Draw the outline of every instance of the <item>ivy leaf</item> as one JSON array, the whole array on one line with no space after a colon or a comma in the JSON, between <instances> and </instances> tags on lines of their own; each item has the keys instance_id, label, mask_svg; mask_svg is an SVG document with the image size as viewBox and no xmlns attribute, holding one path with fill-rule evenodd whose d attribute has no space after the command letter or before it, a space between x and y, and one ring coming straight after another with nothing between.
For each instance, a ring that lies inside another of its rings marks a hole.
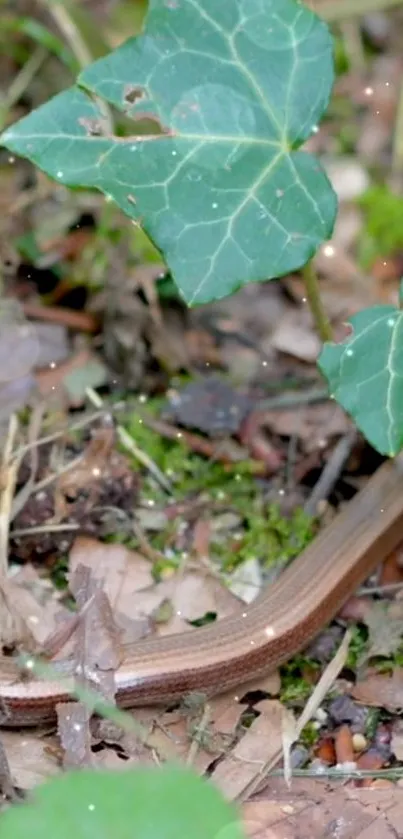
<instances>
[{"instance_id":1,"label":"ivy leaf","mask_svg":"<svg viewBox=\"0 0 403 839\"><path fill-rule=\"evenodd\" d=\"M2 839L40 839L47 835L57 839L99 839L104 836L119 839L178 839L185 836L194 839L244 839L244 833L235 808L224 800L218 790L189 770L165 766L161 769L147 768L122 772L94 771L85 770L68 773L38 788L30 802L10 809L2 815Z\"/></svg>"},{"instance_id":2,"label":"ivy leaf","mask_svg":"<svg viewBox=\"0 0 403 839\"><path fill-rule=\"evenodd\" d=\"M403 447L403 313L393 306L381 305L363 310L349 319L353 332L343 344L325 344L318 361L319 367L328 381L332 395L354 420L367 439L381 454L395 456Z\"/></svg>"},{"instance_id":3,"label":"ivy leaf","mask_svg":"<svg viewBox=\"0 0 403 839\"><path fill-rule=\"evenodd\" d=\"M326 24L301 4L292 0L150 0L144 32L85 69L79 77L78 86L68 89L8 129L1 141L10 150L30 159L50 176L69 186L96 187L116 202L133 220L140 224L162 253L185 301L193 305L224 297L248 282L274 278L303 266L332 231L336 210L336 196L317 159L296 149L309 137L328 104L333 81L332 41ZM151 118L160 133L127 137L107 135L103 112L94 94L134 119Z\"/></svg>"}]
</instances>

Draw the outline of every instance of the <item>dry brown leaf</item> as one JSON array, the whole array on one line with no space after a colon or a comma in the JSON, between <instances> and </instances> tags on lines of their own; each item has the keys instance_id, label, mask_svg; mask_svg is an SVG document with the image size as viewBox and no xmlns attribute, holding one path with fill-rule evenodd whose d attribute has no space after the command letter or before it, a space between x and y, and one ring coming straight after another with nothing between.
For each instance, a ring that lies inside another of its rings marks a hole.
<instances>
[{"instance_id":1,"label":"dry brown leaf","mask_svg":"<svg viewBox=\"0 0 403 839\"><path fill-rule=\"evenodd\" d=\"M391 656L400 648L403 632L403 600L397 600L390 603L377 602L373 604L371 609L365 611L364 620L369 632L367 648L359 661L360 666L369 659L376 656Z\"/></svg>"},{"instance_id":2,"label":"dry brown leaf","mask_svg":"<svg viewBox=\"0 0 403 839\"><path fill-rule=\"evenodd\" d=\"M335 437L345 434L351 426L348 419L340 407L332 401L325 403L284 411L265 412L265 423L274 433L290 437L296 437L302 441L305 452L317 451L319 438L325 446L328 441Z\"/></svg>"},{"instance_id":3,"label":"dry brown leaf","mask_svg":"<svg viewBox=\"0 0 403 839\"><path fill-rule=\"evenodd\" d=\"M369 676L366 679L359 681L352 687L350 692L353 697L364 704L376 707L382 707L391 712L400 712L403 708L403 668L396 668L391 677L384 674Z\"/></svg>"},{"instance_id":4,"label":"dry brown leaf","mask_svg":"<svg viewBox=\"0 0 403 839\"><path fill-rule=\"evenodd\" d=\"M303 361L311 363L315 362L319 354L321 347L320 339L314 329L310 312L306 309L301 310L291 309L284 314L279 323L272 336L272 346L278 351L295 357Z\"/></svg>"},{"instance_id":5,"label":"dry brown leaf","mask_svg":"<svg viewBox=\"0 0 403 839\"><path fill-rule=\"evenodd\" d=\"M69 702L57 705L58 727L58 732L61 744L64 750L63 765L65 769L89 768L93 765L91 746L91 737L89 724L91 713L87 707L81 702Z\"/></svg>"},{"instance_id":6,"label":"dry brown leaf","mask_svg":"<svg viewBox=\"0 0 403 839\"><path fill-rule=\"evenodd\" d=\"M39 577L32 565L28 564L22 568L10 579L3 581L2 587L11 611L15 620L15 626L20 628L20 635L12 640L16 643L23 643L26 649L34 651L43 644L47 637L54 632L58 622L66 618L69 613L58 601L59 595L55 594L53 587Z\"/></svg>"},{"instance_id":7,"label":"dry brown leaf","mask_svg":"<svg viewBox=\"0 0 403 839\"><path fill-rule=\"evenodd\" d=\"M152 565L139 554L120 545L112 544L107 545L86 537L79 537L74 544L70 557L70 566L72 571L80 562L92 568L96 579L102 581L104 590L109 598L117 621L121 625L126 622L142 621L140 628L145 629L144 619L158 617L158 612L165 603L169 604L168 620L159 622L155 628L157 633L162 635L193 630L188 622L201 618L207 613L216 613L218 618L229 614L239 605L239 601L222 585L214 579L191 571L187 571L156 584L152 578ZM125 642L133 639L125 636Z\"/></svg>"},{"instance_id":8,"label":"dry brown leaf","mask_svg":"<svg viewBox=\"0 0 403 839\"><path fill-rule=\"evenodd\" d=\"M137 622L140 615L142 619L147 612L141 613L141 608L136 606L136 593L154 586L151 564L138 553L118 544L105 544L90 537L80 536L75 541L69 557L69 567L71 575L81 563L91 569L94 579L100 582L105 593L108 598L117 621L124 628L125 634L124 641L128 643L142 636L148 627L143 620Z\"/></svg>"},{"instance_id":9,"label":"dry brown leaf","mask_svg":"<svg viewBox=\"0 0 403 839\"><path fill-rule=\"evenodd\" d=\"M54 776L59 775L62 770L57 758L59 747L56 737L44 739L43 735L38 734L34 731L20 731L2 730L1 737L10 766L12 777L15 785L21 789L30 790Z\"/></svg>"},{"instance_id":10,"label":"dry brown leaf","mask_svg":"<svg viewBox=\"0 0 403 839\"><path fill-rule=\"evenodd\" d=\"M256 718L241 740L226 756L213 772L211 777L226 797L232 800L238 798L243 792L260 773L265 764L270 760L270 756L282 751L282 730L283 706L276 700L266 700L259 704L260 716Z\"/></svg>"},{"instance_id":11,"label":"dry brown leaf","mask_svg":"<svg viewBox=\"0 0 403 839\"><path fill-rule=\"evenodd\" d=\"M330 783L314 779L294 779L291 792L280 779L268 779L268 788L260 793L260 799L247 802L242 808L243 822L248 839L397 839L402 836L403 812L402 790L395 786L390 786L386 789L357 789L343 785L331 786Z\"/></svg>"}]
</instances>

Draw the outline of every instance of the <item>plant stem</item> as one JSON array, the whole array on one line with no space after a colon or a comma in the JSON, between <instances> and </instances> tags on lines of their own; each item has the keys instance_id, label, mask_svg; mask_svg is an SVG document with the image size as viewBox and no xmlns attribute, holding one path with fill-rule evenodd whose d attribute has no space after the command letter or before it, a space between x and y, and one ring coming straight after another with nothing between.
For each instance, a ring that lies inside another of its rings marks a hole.
<instances>
[{"instance_id":1,"label":"plant stem","mask_svg":"<svg viewBox=\"0 0 403 839\"><path fill-rule=\"evenodd\" d=\"M319 285L317 274L312 261L309 261L302 270L305 287L310 308L318 334L323 342L331 341L333 336L329 320L324 309L320 294Z\"/></svg>"},{"instance_id":2,"label":"plant stem","mask_svg":"<svg viewBox=\"0 0 403 839\"><path fill-rule=\"evenodd\" d=\"M77 11L76 3L71 0L66 4L65 0L40 0L40 4L45 8L52 17L59 30L64 36L65 39L76 59L80 67L84 68L94 60L95 56L91 47L89 37L84 35L76 18L75 12ZM94 99L98 106L104 122L104 129L103 133L107 135L113 135L113 118L108 104L98 97L94 95ZM95 33L96 45L102 55L104 51L102 45L98 47L97 27L95 26L89 31ZM105 44L105 52L108 48ZM83 21L80 18L80 25Z\"/></svg>"},{"instance_id":3,"label":"plant stem","mask_svg":"<svg viewBox=\"0 0 403 839\"><path fill-rule=\"evenodd\" d=\"M330 22L356 16L361 16L373 12L384 10L401 5L402 0L323 0L323 3L318 0L307 4L320 16Z\"/></svg>"},{"instance_id":4,"label":"plant stem","mask_svg":"<svg viewBox=\"0 0 403 839\"><path fill-rule=\"evenodd\" d=\"M7 93L0 105L0 129L2 130L6 122L7 116L12 107L19 99L25 91L47 57L48 53L44 48L40 46L34 51L18 73L10 85Z\"/></svg>"},{"instance_id":5,"label":"plant stem","mask_svg":"<svg viewBox=\"0 0 403 839\"><path fill-rule=\"evenodd\" d=\"M403 168L403 82L400 88L395 122L392 157L392 172L397 175L402 172Z\"/></svg>"}]
</instances>

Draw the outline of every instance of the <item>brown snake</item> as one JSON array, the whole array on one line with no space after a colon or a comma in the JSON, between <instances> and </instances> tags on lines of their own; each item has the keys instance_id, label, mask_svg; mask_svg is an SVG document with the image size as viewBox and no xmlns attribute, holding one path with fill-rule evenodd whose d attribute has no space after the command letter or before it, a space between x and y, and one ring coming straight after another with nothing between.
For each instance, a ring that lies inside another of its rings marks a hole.
<instances>
[{"instance_id":1,"label":"brown snake","mask_svg":"<svg viewBox=\"0 0 403 839\"><path fill-rule=\"evenodd\" d=\"M346 600L374 569L403 539L403 460L399 457L383 464L366 485L318 537L253 604L222 620L191 632L144 640L124 648L124 660L115 675L117 704L124 708L161 703L179 699L192 692L201 692L207 696L238 686L275 668L301 649L333 618ZM1 726L33 725L54 719L56 703L68 700L72 681L49 681L22 677L11 659L1 658L0 663L0 699L8 711L8 718Z\"/></svg>"}]
</instances>

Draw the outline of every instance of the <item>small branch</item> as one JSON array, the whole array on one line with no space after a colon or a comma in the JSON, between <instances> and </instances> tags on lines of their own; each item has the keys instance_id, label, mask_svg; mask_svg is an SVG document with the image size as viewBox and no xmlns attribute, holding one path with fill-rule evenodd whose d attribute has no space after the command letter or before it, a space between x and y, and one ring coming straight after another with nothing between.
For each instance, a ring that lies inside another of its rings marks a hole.
<instances>
[{"instance_id":1,"label":"small branch","mask_svg":"<svg viewBox=\"0 0 403 839\"><path fill-rule=\"evenodd\" d=\"M24 93L31 82L48 56L47 50L39 46L30 56L10 85L5 99L1 102L0 109L0 128L5 123L8 113Z\"/></svg>"},{"instance_id":2,"label":"small branch","mask_svg":"<svg viewBox=\"0 0 403 839\"><path fill-rule=\"evenodd\" d=\"M323 306L320 294L318 279L312 260L306 264L302 270L302 274L304 281L308 300L310 308L318 334L323 342L331 341L333 336L331 326Z\"/></svg>"},{"instance_id":3,"label":"small branch","mask_svg":"<svg viewBox=\"0 0 403 839\"><path fill-rule=\"evenodd\" d=\"M357 16L362 16L374 12L383 11L401 5L402 0L325 0L321 2L317 0L309 4L314 11L321 17L327 21L332 22Z\"/></svg>"},{"instance_id":4,"label":"small branch","mask_svg":"<svg viewBox=\"0 0 403 839\"><path fill-rule=\"evenodd\" d=\"M40 0L40 3L52 17L57 27L64 37L78 63L80 68L84 68L93 62L94 56L87 39L84 37L80 28L76 21L74 13L74 4L67 4L61 0ZM110 137L113 133L113 117L110 109L107 103L103 101L99 96L93 96L94 100L97 104L104 123L104 129L103 134ZM94 24L94 33L98 30Z\"/></svg>"},{"instance_id":5,"label":"small branch","mask_svg":"<svg viewBox=\"0 0 403 839\"><path fill-rule=\"evenodd\" d=\"M64 523L60 524L47 524L24 528L20 528L12 530L9 533L10 537L14 539L29 536L55 532L69 532L78 531L81 526L77 523Z\"/></svg>"},{"instance_id":6,"label":"small branch","mask_svg":"<svg viewBox=\"0 0 403 839\"><path fill-rule=\"evenodd\" d=\"M295 393L285 393L270 397L259 399L256 405L256 409L271 411L292 409L307 405L326 402L330 399L328 388L312 388L305 391L299 391Z\"/></svg>"},{"instance_id":7,"label":"small branch","mask_svg":"<svg viewBox=\"0 0 403 839\"><path fill-rule=\"evenodd\" d=\"M402 172L403 168L403 83L402 81L400 88L395 121L391 167L394 174L398 174Z\"/></svg>"},{"instance_id":8,"label":"small branch","mask_svg":"<svg viewBox=\"0 0 403 839\"><path fill-rule=\"evenodd\" d=\"M310 516L316 516L318 513L318 506L320 502L328 498L335 486L357 438L357 431L353 429L343 436L338 443L326 464L310 496L304 506L304 512Z\"/></svg>"}]
</instances>

